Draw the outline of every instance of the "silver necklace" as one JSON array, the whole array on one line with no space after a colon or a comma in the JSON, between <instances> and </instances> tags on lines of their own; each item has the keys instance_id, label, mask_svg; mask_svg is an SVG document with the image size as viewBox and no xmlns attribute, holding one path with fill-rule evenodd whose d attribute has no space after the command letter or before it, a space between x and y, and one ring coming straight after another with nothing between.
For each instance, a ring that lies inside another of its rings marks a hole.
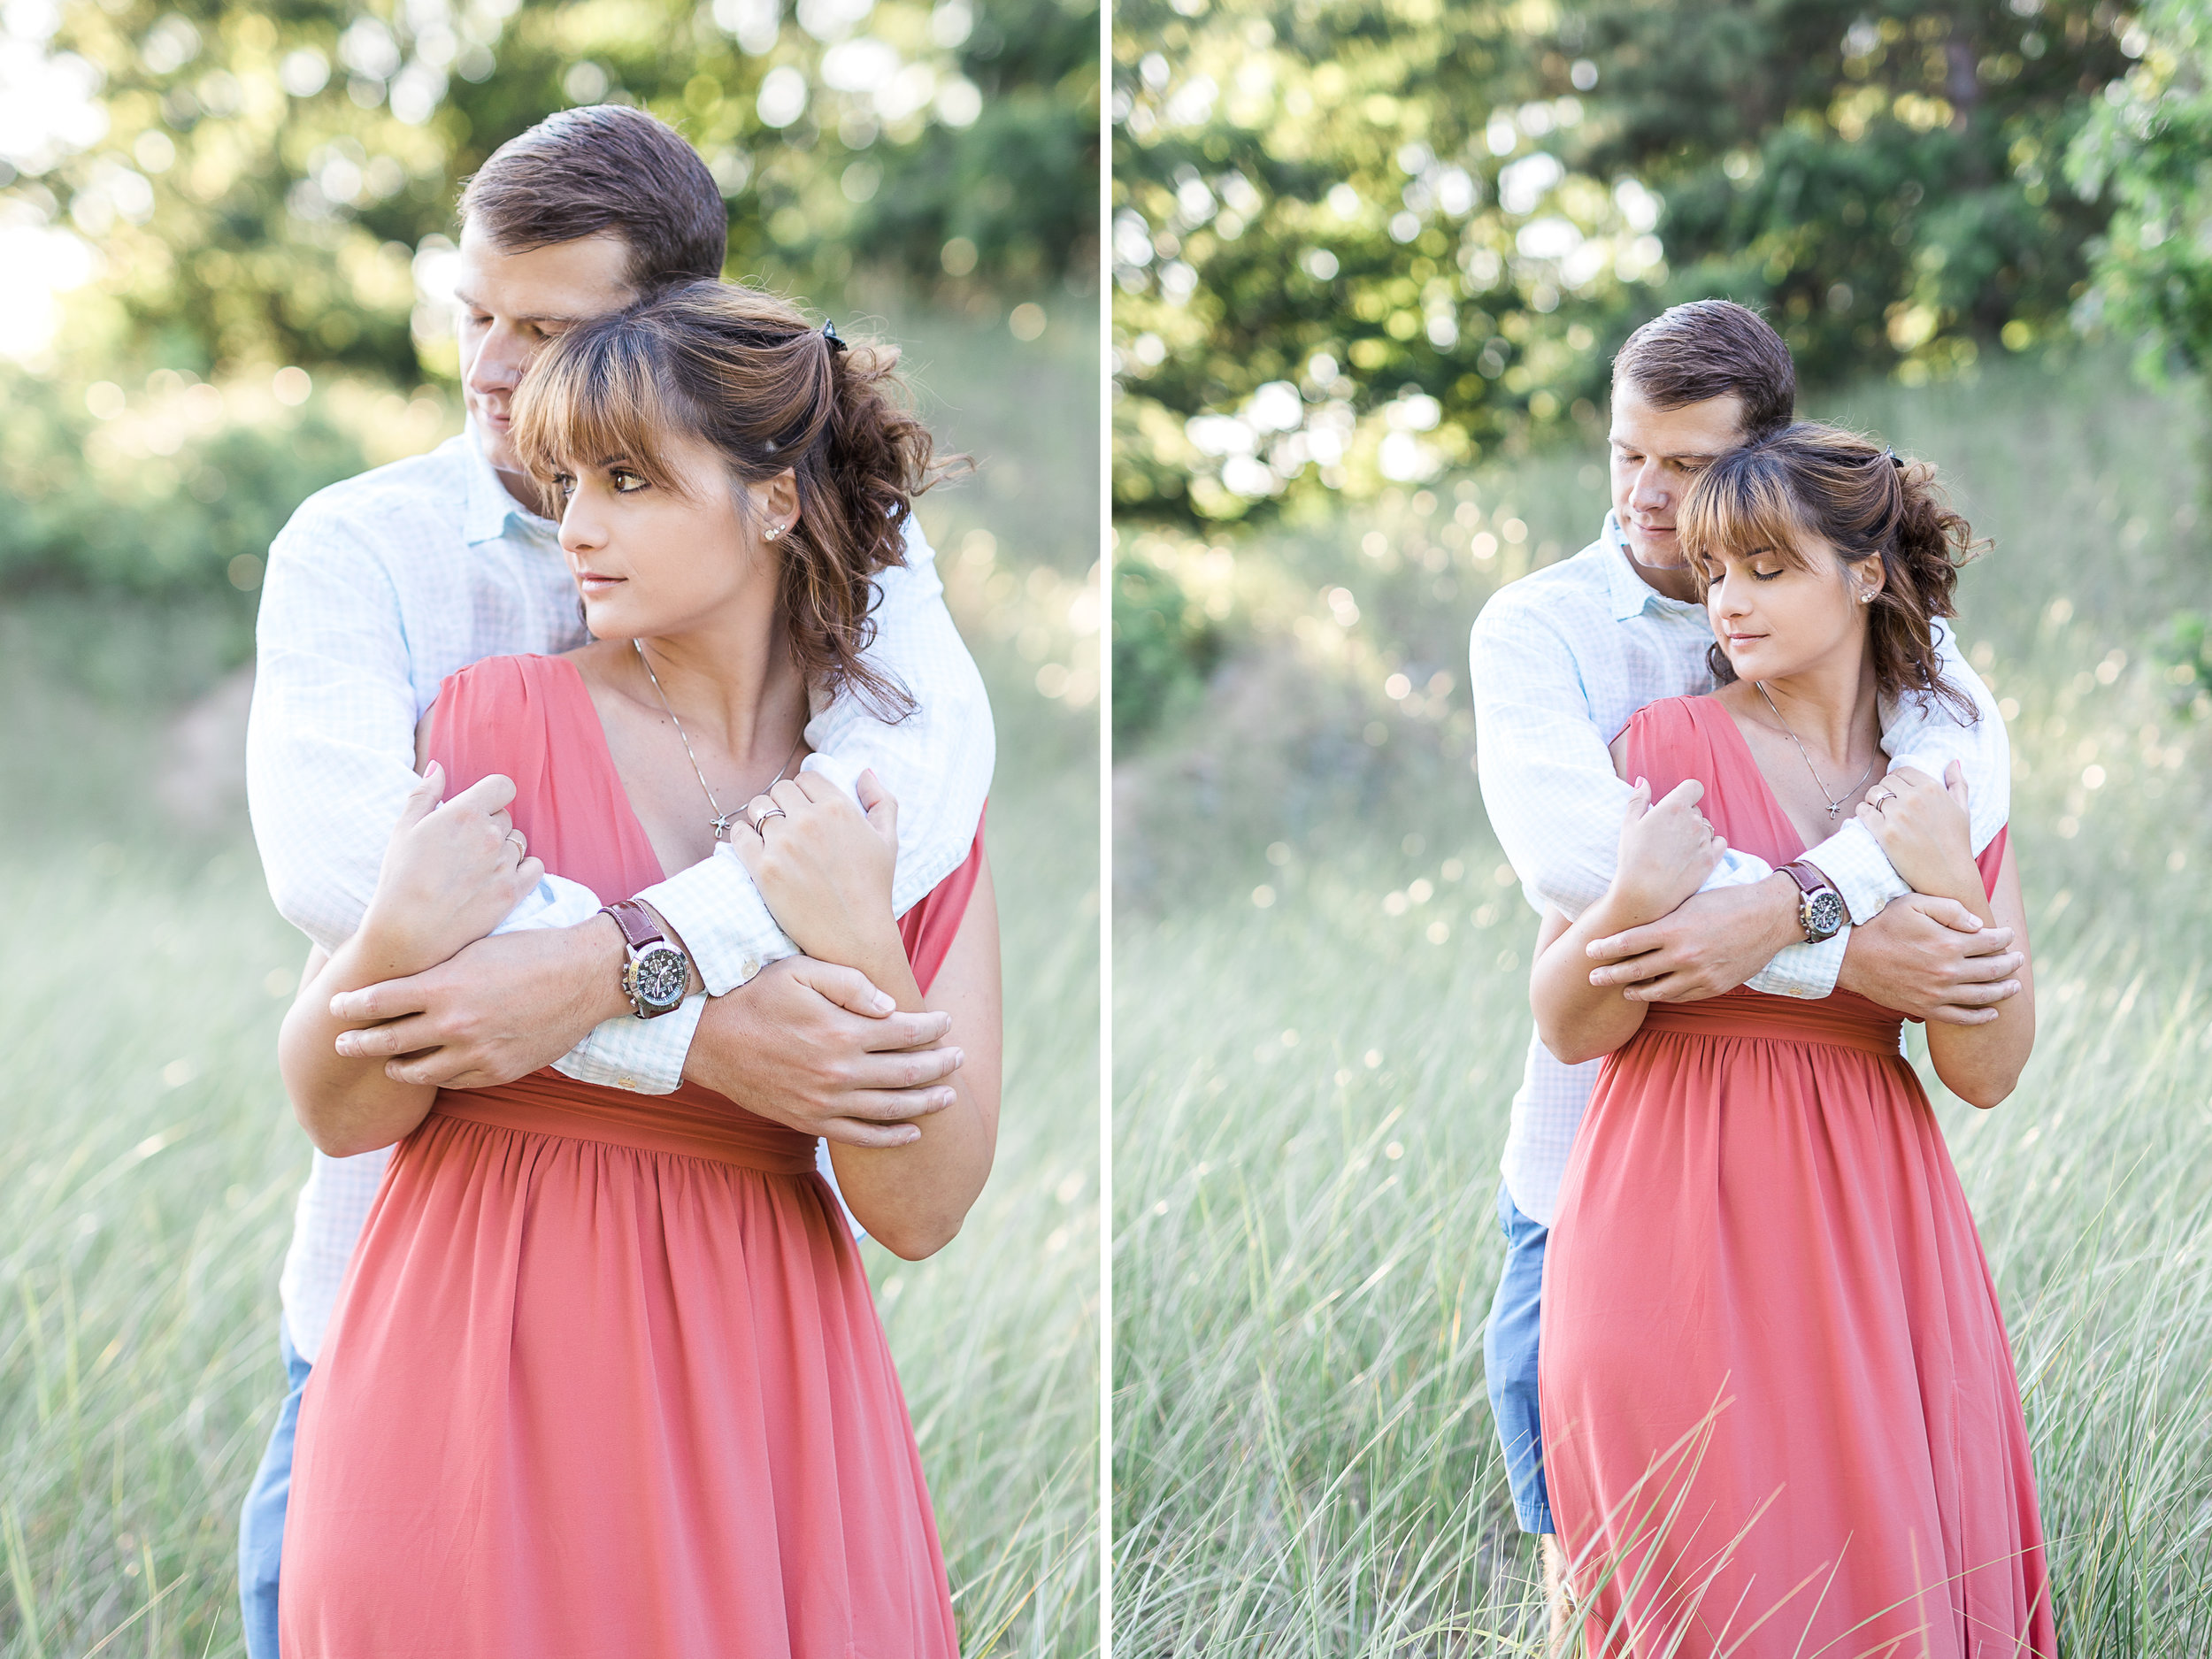
<instances>
[{"instance_id":1,"label":"silver necklace","mask_svg":"<svg viewBox=\"0 0 2212 1659\"><path fill-rule=\"evenodd\" d=\"M701 785L716 815L710 823L714 837L718 841L727 841L731 825L737 820L738 814L724 813L700 766L680 718L675 716L641 641L634 638L633 646L678 734ZM765 793L784 779L804 739L803 729L773 778L757 794Z\"/></svg>"},{"instance_id":2,"label":"silver necklace","mask_svg":"<svg viewBox=\"0 0 2212 1659\"><path fill-rule=\"evenodd\" d=\"M1827 814L1832 823L1837 819L1845 803L1863 786L1874 769L1875 762L1870 761L1867 769L1840 799L1830 796L1805 748L1779 710L1762 681L1753 681L1755 685L1798 749L1824 800L1828 801ZM1880 752L1878 747L1876 760L1880 759Z\"/></svg>"}]
</instances>

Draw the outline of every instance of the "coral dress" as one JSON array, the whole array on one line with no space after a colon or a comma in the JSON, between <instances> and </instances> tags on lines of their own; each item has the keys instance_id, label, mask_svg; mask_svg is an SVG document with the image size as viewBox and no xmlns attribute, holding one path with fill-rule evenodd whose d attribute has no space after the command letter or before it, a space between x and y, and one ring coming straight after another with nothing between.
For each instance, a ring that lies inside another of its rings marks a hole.
<instances>
[{"instance_id":1,"label":"coral dress","mask_svg":"<svg viewBox=\"0 0 2212 1659\"><path fill-rule=\"evenodd\" d=\"M283 1549L280 1628L288 1659L717 1655L749 1659L953 1659L958 1651L945 1570L911 1426L856 1248L806 1138L694 1085L656 1097L585 1085L548 1069L499 1088L441 1093L423 1125L400 1144L369 1217L302 1405ZM627 801L583 680L565 659L526 657L485 660L444 681L430 745L455 792L495 770L516 781L512 818L547 867L613 901L656 884L664 873ZM909 953L925 988L945 956L980 867L978 850L901 922Z\"/></svg>"},{"instance_id":2,"label":"coral dress","mask_svg":"<svg viewBox=\"0 0 2212 1659\"><path fill-rule=\"evenodd\" d=\"M2049 1659L2058 1651L2029 1443L1994 1286L1935 1115L1900 1045L1900 1017L1847 991L1807 1002L1740 989L1701 1003L1653 1005L1638 1035L1607 1059L1577 1138L1548 1246L1541 1301L1540 1387L1546 1475L1562 1543L1570 1553L1592 1655L1755 1659ZM1626 772L1649 778L1656 799L1689 776L1706 784L1702 810L1728 843L1781 864L1804 850L1727 711L1709 697L1651 705L1627 727ZM2003 835L1981 857L1984 882L1994 884Z\"/></svg>"}]
</instances>

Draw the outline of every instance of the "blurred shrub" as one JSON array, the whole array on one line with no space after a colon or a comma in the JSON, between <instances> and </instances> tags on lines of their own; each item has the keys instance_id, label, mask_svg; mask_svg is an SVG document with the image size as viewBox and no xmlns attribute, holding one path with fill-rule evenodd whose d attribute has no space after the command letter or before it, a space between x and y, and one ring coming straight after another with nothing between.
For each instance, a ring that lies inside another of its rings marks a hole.
<instances>
[{"instance_id":1,"label":"blurred shrub","mask_svg":"<svg viewBox=\"0 0 2212 1659\"><path fill-rule=\"evenodd\" d=\"M1598 418L1610 354L1632 326L1677 300L1719 294L1766 308L1814 384L1881 367L1912 383L2062 334L2108 205L2060 177L2067 147L2145 37L2101 0L1974 0L1939 11L1848 0L1707 1L1671 8L1620 0L1532 10L1492 0L1460 6L1312 7L1289 0L1133 0L1118 9L1114 72L1115 496L1118 511L1166 521L1225 520L1424 482Z\"/></svg>"},{"instance_id":2,"label":"blurred shrub","mask_svg":"<svg viewBox=\"0 0 2212 1659\"><path fill-rule=\"evenodd\" d=\"M2130 23L2127 46L2139 62L2093 114L2068 157L2070 173L2085 194L2108 193L2116 204L2107 234L2096 246L2097 289L2085 301L2085 312L2142 344L2141 367L2156 373L2173 368L2197 373L2212 365L2212 183L2205 165L2212 151L2212 6L2204 0L2154 0Z\"/></svg>"},{"instance_id":3,"label":"blurred shrub","mask_svg":"<svg viewBox=\"0 0 2212 1659\"><path fill-rule=\"evenodd\" d=\"M2200 611L2183 611L2175 615L2154 647L2154 657L2164 668L2170 699L2177 710L2200 714L2208 711L2208 700L2212 698L2212 632L2208 632L2207 618Z\"/></svg>"},{"instance_id":4,"label":"blurred shrub","mask_svg":"<svg viewBox=\"0 0 2212 1659\"><path fill-rule=\"evenodd\" d=\"M89 393L28 376L16 378L0 408L0 487L9 508L0 514L0 574L14 587L77 587L160 599L187 592L227 593L250 611L242 596L258 587L268 541L307 494L396 454L391 446L434 437L448 419L442 402L426 396L411 401L352 384L304 403L307 377L293 370L303 399L280 403L268 382L218 384L162 371L150 390L131 397L111 382L96 382Z\"/></svg>"},{"instance_id":5,"label":"blurred shrub","mask_svg":"<svg viewBox=\"0 0 2212 1659\"><path fill-rule=\"evenodd\" d=\"M1219 634L1171 574L1140 557L1117 563L1112 603L1112 720L1116 742L1131 741L1151 730L1177 706L1194 701L1219 652Z\"/></svg>"}]
</instances>

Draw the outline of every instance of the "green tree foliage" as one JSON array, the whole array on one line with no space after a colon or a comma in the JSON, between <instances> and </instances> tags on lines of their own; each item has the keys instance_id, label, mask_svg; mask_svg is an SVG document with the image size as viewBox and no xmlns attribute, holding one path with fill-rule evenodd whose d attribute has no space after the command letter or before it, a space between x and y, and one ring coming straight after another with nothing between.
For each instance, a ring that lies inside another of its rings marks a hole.
<instances>
[{"instance_id":1,"label":"green tree foliage","mask_svg":"<svg viewBox=\"0 0 2212 1659\"><path fill-rule=\"evenodd\" d=\"M1304 478L1338 488L1417 474L1502 437L1566 349L1542 319L1560 294L1511 257L1517 213L1499 204L1499 175L1508 164L1485 137L1502 89L1531 80L1512 7L1376 4L1325 6L1267 0L1140 0L1117 6L1113 109L1117 130L1110 246L1117 283L1116 504L1118 509L1233 518ZM1600 234L1625 226L1624 212L1597 187L1577 204Z\"/></svg>"},{"instance_id":2,"label":"green tree foliage","mask_svg":"<svg viewBox=\"0 0 2212 1659\"><path fill-rule=\"evenodd\" d=\"M1784 332L1807 378L1824 382L1886 361L1909 364L1909 378L1961 365L1999 340L2016 349L2062 327L2086 273L2085 245L2106 217L2102 204L2067 188L2061 175L2067 148L2106 85L2127 69L2112 6L2092 0L1967 0L1943 8L1822 0L1749 8L1713 0L1659 9L1614 1L1565 12L1542 63L1552 83L1589 82L1591 115L1565 146L1569 165L1602 175L1635 174L1666 199L1661 234L1670 271L1657 295L1667 303L1717 293L1763 307Z\"/></svg>"},{"instance_id":3,"label":"green tree foliage","mask_svg":"<svg viewBox=\"0 0 2212 1659\"><path fill-rule=\"evenodd\" d=\"M1824 0L1679 5L1434 0L1141 0L1118 8L1114 73L1115 498L1130 514L1205 522L1274 511L1325 493L1412 482L1596 415L1611 350L1634 324L1679 299L1720 293L1767 309L1815 381L1887 365L1910 380L1955 370L2000 342L2018 350L2061 328L2086 275L2083 249L2105 211L2058 177L2067 146L2126 58L2111 10L2084 0L1975 0L1940 12Z\"/></svg>"},{"instance_id":4,"label":"green tree foliage","mask_svg":"<svg viewBox=\"0 0 2212 1659\"><path fill-rule=\"evenodd\" d=\"M71 0L50 42L98 86L105 131L100 141L9 180L6 194L35 213L73 220L106 255L104 350L205 374L254 362L342 365L408 380L419 373L411 333L438 338L418 271L451 225L457 185L500 143L564 104L612 100L641 104L672 121L707 156L731 201L733 272L833 288L861 261L926 280L968 280L1022 291L1086 269L1094 253L1082 180L1095 170L1095 0L802 0L788 20L779 0L591 0L568 4L436 0L364 6L315 0L276 12L200 0Z\"/></svg>"},{"instance_id":5,"label":"green tree foliage","mask_svg":"<svg viewBox=\"0 0 2212 1659\"><path fill-rule=\"evenodd\" d=\"M62 326L22 370L0 369L0 570L12 578L150 591L254 587L267 540L302 497L338 477L428 446L450 422L457 357L445 295L458 186L498 144L566 104L620 100L651 107L698 146L726 194L732 226L730 270L829 303L864 273L952 300L1003 304L1095 282L1097 0L592 0L564 5L511 0L304 0L275 10L186 0L21 0L9 7L0 95L39 101L0 127L0 234L40 258L87 260L90 279L66 296Z\"/></svg>"},{"instance_id":6,"label":"green tree foliage","mask_svg":"<svg viewBox=\"0 0 2212 1659\"><path fill-rule=\"evenodd\" d=\"M2173 369L2200 375L2212 363L2212 7L2203 0L2154 0L2130 27L2123 44L2140 62L2099 106L2070 156L2070 170L2085 194L2108 193L2116 204L2106 234L2096 248L2097 288L2084 308L2087 319L2144 342L2143 366L2154 373Z\"/></svg>"},{"instance_id":7,"label":"green tree foliage","mask_svg":"<svg viewBox=\"0 0 2212 1659\"><path fill-rule=\"evenodd\" d=\"M1219 654L1219 636L1201 609L1194 604L1171 575L1142 559L1120 560L1116 566L1112 608L1113 726L1116 741L1127 742L1147 733L1202 686Z\"/></svg>"}]
</instances>

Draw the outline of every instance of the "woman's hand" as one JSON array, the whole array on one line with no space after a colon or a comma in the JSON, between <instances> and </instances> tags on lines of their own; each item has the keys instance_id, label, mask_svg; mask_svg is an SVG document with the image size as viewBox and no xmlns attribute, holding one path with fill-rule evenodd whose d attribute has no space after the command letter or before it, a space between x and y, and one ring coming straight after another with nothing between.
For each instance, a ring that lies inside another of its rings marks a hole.
<instances>
[{"instance_id":1,"label":"woman's hand","mask_svg":"<svg viewBox=\"0 0 2212 1659\"><path fill-rule=\"evenodd\" d=\"M1874 836L1901 878L1922 894L1951 896L1964 884L1979 898L1983 888L1972 854L1968 787L1961 764L1955 760L1948 764L1942 785L1915 768L1901 767L1889 772L1856 809L1856 816Z\"/></svg>"},{"instance_id":2,"label":"woman's hand","mask_svg":"<svg viewBox=\"0 0 2212 1659\"><path fill-rule=\"evenodd\" d=\"M465 946L489 933L543 875L542 863L526 853L526 841L505 810L516 794L512 781L496 773L484 778L449 801L442 802L443 771L434 761L409 795L384 855L378 884L357 936L380 959L409 964L411 972L442 963Z\"/></svg>"},{"instance_id":3,"label":"woman's hand","mask_svg":"<svg viewBox=\"0 0 2212 1659\"><path fill-rule=\"evenodd\" d=\"M803 772L748 803L749 823L733 826L732 846L749 872L778 923L805 954L818 960L854 966L898 942L891 895L897 849L896 803L871 772L863 772L856 785L861 806L820 773Z\"/></svg>"},{"instance_id":4,"label":"woman's hand","mask_svg":"<svg viewBox=\"0 0 2212 1659\"><path fill-rule=\"evenodd\" d=\"M1686 780L1654 805L1647 780L1638 778L1628 805L1622 831L1612 895L1620 911L1647 921L1670 913L1700 888L1725 854L1726 845L1696 808L1704 788L1699 780Z\"/></svg>"}]
</instances>

